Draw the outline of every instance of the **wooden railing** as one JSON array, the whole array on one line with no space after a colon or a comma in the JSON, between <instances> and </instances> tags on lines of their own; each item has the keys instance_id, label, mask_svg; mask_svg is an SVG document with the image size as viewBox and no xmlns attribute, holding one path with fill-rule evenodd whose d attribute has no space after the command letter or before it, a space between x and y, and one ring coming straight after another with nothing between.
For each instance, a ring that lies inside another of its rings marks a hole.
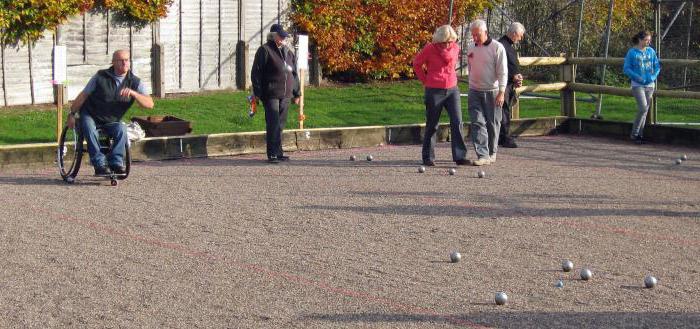
<instances>
[{"instance_id":1,"label":"wooden railing","mask_svg":"<svg viewBox=\"0 0 700 329\"><path fill-rule=\"evenodd\" d=\"M517 94L528 92L560 91L561 99L561 114L565 116L576 117L576 92L580 92L626 96L632 96L631 89L600 85L580 83L576 82L576 65L600 65L623 66L624 58L573 57L519 57L519 66L551 66L556 65L560 67L560 82L522 86L516 89ZM700 92L673 90L656 90L654 97L666 97L686 99L700 99ZM670 59L660 59L661 67L676 66L700 67L700 60ZM654 106L650 112L650 122L656 122L656 110ZM517 104L513 109L513 118L519 118L519 108Z\"/></svg>"}]
</instances>

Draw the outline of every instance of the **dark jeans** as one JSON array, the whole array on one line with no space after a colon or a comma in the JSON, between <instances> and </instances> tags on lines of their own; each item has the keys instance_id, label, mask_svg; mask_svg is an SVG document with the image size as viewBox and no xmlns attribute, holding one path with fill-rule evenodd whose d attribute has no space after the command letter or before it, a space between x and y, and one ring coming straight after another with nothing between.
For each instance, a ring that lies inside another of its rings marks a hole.
<instances>
[{"instance_id":1,"label":"dark jeans","mask_svg":"<svg viewBox=\"0 0 700 329\"><path fill-rule=\"evenodd\" d=\"M512 107L516 100L516 96L515 89L513 84L508 84L506 88L505 98L503 106L502 105L503 113L499 136L500 134L499 140L501 143L506 142L511 138L510 133L510 125L511 119Z\"/></svg>"},{"instance_id":2,"label":"dark jeans","mask_svg":"<svg viewBox=\"0 0 700 329\"><path fill-rule=\"evenodd\" d=\"M124 166L124 160L125 148L128 141L126 126L120 122L108 123L99 126L105 134L113 139L112 149L109 155L105 156L100 149L99 137L96 124L93 118L85 111L81 111L80 116L80 121L81 131L87 144L90 160L93 166L97 167L106 165L115 166Z\"/></svg>"},{"instance_id":3,"label":"dark jeans","mask_svg":"<svg viewBox=\"0 0 700 329\"><path fill-rule=\"evenodd\" d=\"M265 112L266 128L266 138L267 154L268 158L283 156L282 141L282 131L286 124L287 117L290 100L288 97L283 99L267 99L263 100L263 104Z\"/></svg>"},{"instance_id":4,"label":"dark jeans","mask_svg":"<svg viewBox=\"0 0 700 329\"><path fill-rule=\"evenodd\" d=\"M434 150L436 143L436 132L438 128L440 116L443 108L445 108L450 118L451 140L452 157L453 161L466 160L467 150L464 138L462 117L459 88L455 87L450 89L426 88L425 93L426 117L426 126L422 150L422 161L434 161L435 157Z\"/></svg>"}]
</instances>

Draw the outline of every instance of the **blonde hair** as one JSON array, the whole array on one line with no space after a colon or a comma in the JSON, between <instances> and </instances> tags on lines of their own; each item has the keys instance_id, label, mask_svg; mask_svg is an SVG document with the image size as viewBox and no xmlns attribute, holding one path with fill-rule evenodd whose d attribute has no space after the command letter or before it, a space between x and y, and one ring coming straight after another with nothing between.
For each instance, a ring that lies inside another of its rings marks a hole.
<instances>
[{"instance_id":1,"label":"blonde hair","mask_svg":"<svg viewBox=\"0 0 700 329\"><path fill-rule=\"evenodd\" d=\"M458 39L458 35L450 25L444 25L439 27L435 30L435 31L433 35L433 42L438 43L451 41L455 41Z\"/></svg>"}]
</instances>

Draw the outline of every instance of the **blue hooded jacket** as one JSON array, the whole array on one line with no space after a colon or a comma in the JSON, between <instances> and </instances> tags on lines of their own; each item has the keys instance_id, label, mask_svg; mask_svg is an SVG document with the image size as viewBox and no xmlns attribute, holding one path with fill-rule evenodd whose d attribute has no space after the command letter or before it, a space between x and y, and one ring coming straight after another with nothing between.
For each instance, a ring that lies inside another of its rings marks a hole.
<instances>
[{"instance_id":1,"label":"blue hooded jacket","mask_svg":"<svg viewBox=\"0 0 700 329\"><path fill-rule=\"evenodd\" d=\"M642 86L649 87L653 87L660 71L660 64L654 49L650 47L646 47L643 51L635 47L632 47L627 53L624 62L624 73L631 79L632 87L637 87Z\"/></svg>"}]
</instances>

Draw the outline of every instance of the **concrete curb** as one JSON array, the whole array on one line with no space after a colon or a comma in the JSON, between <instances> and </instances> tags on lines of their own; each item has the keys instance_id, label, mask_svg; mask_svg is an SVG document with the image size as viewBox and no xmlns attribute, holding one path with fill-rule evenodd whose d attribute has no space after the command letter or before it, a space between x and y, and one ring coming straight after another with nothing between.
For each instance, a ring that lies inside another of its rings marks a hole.
<instances>
[{"instance_id":1,"label":"concrete curb","mask_svg":"<svg viewBox=\"0 0 700 329\"><path fill-rule=\"evenodd\" d=\"M612 121L605 121L589 119L580 119L568 119L567 130L569 133L573 133L594 136L607 137L616 139L629 140L632 127L632 123L628 122ZM652 143L678 145L694 147L700 147L700 129L659 125L653 125L644 127L644 138Z\"/></svg>"},{"instance_id":2,"label":"concrete curb","mask_svg":"<svg viewBox=\"0 0 700 329\"><path fill-rule=\"evenodd\" d=\"M146 138L132 143L132 160L139 161L238 155L243 154L266 154L265 132L245 132L235 133ZM375 126L297 130L286 130L283 135L283 147L287 152L362 147L371 147L389 144L420 144L422 140L425 124L411 124L409 125ZM44 167L55 164L56 152L56 143L0 146L0 169L38 167ZM515 134L521 136L538 136L551 134L560 130L566 124L568 119L564 117L542 118L513 120L511 129ZM438 141L449 141L449 124L441 124L438 130ZM465 133L469 131L469 124L465 122ZM87 161L86 155L83 161Z\"/></svg>"}]
</instances>

